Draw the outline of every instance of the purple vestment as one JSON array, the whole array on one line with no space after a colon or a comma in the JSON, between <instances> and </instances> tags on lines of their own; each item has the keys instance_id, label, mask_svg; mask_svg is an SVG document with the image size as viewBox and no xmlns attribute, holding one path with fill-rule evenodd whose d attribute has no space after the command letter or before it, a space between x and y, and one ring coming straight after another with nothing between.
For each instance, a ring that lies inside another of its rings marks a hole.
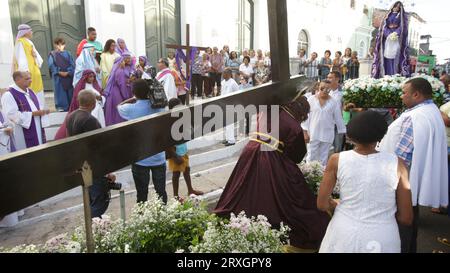
<instances>
[{"instance_id":1,"label":"purple vestment","mask_svg":"<svg viewBox=\"0 0 450 273\"><path fill-rule=\"evenodd\" d=\"M37 130L35 123L35 117L32 117L31 124L29 129L23 128L23 130L26 146L28 148L34 147L40 145ZM18 106L20 112L32 112L31 106L30 106L26 97L23 93L11 87L9 90ZM28 89L28 94L38 110L40 110L39 102L34 92ZM41 125L42 135L42 140L44 144L46 142L44 130Z\"/></svg>"},{"instance_id":2,"label":"purple vestment","mask_svg":"<svg viewBox=\"0 0 450 273\"><path fill-rule=\"evenodd\" d=\"M131 88L131 83L128 82L133 71L133 67L129 65L122 68L121 65L126 57L130 57L130 54L125 54L120 58L118 58L115 62L104 93L105 99L106 97L105 112L106 126L111 126L122 122L126 120L121 118L118 112L117 107L119 104L133 96Z\"/></svg>"}]
</instances>

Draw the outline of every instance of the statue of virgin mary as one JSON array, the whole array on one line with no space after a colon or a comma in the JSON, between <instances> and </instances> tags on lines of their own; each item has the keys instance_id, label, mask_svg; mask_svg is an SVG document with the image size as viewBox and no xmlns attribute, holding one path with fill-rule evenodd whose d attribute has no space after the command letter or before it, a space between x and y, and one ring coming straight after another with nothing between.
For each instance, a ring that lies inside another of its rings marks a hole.
<instances>
[{"instance_id":1,"label":"statue of virgin mary","mask_svg":"<svg viewBox=\"0 0 450 273\"><path fill-rule=\"evenodd\" d=\"M372 77L377 78L381 78L387 75L394 75L398 74L407 77L411 77L408 39L408 14L406 13L402 2L397 1L389 11L382 23L380 27L376 42L375 57L372 72Z\"/></svg>"}]
</instances>

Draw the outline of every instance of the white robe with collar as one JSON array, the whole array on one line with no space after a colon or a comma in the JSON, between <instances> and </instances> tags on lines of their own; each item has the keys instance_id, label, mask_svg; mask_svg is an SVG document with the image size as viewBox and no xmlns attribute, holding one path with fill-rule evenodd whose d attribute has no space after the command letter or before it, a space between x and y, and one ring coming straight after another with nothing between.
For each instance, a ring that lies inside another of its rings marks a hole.
<instances>
[{"instance_id":1,"label":"white robe with collar","mask_svg":"<svg viewBox=\"0 0 450 273\"><path fill-rule=\"evenodd\" d=\"M409 116L412 118L413 128L413 140L414 146L413 157L410 172L410 180L412 195L413 207L418 205L436 208L448 206L448 168L447 143L445 126L438 108L435 104L429 104L405 113L390 126L388 132L380 144L380 150L386 152L395 153L400 137L402 124L404 119Z\"/></svg>"},{"instance_id":2,"label":"white robe with collar","mask_svg":"<svg viewBox=\"0 0 450 273\"><path fill-rule=\"evenodd\" d=\"M165 92L168 100L169 101L174 98L176 98L178 97L176 84L175 85L175 81L171 73L166 73L168 74L164 75L160 80L159 77L160 75L166 71L168 71L170 72L170 69L166 68L158 73L157 78L164 87Z\"/></svg>"},{"instance_id":3,"label":"white robe with collar","mask_svg":"<svg viewBox=\"0 0 450 273\"><path fill-rule=\"evenodd\" d=\"M302 125L303 130L308 132L310 137L310 141L318 141L326 143L333 143L335 136L335 125L338 130L338 134L346 134L346 127L344 123L340 106L338 102L334 98L330 98L323 107L321 105L317 95L314 95L310 97L309 96L308 101L311 107L311 111L307 120Z\"/></svg>"},{"instance_id":4,"label":"white robe with collar","mask_svg":"<svg viewBox=\"0 0 450 273\"><path fill-rule=\"evenodd\" d=\"M23 129L29 129L33 120L32 112L20 112L17 104L13 96L10 92L6 92L1 98L1 102L4 115L4 118L9 120L15 125L14 132L14 137L16 149L17 151L22 150L27 148L24 135ZM42 128L41 124L48 121L46 117L34 117L35 127L36 127L38 139L40 144L43 144L42 132ZM25 96L33 112L38 110L31 98L27 93ZM26 93L15 84L10 86L20 92ZM40 102L40 109L44 109L44 106Z\"/></svg>"}]
</instances>

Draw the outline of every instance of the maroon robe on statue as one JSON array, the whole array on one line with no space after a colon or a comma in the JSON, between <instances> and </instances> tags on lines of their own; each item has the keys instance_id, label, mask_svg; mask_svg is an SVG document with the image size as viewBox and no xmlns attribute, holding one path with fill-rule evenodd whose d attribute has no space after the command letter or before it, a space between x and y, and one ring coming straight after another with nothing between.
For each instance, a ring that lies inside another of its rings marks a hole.
<instances>
[{"instance_id":1,"label":"maroon robe on statue","mask_svg":"<svg viewBox=\"0 0 450 273\"><path fill-rule=\"evenodd\" d=\"M306 184L305 179L297 164L301 162L306 153L306 147L300 123L283 110L280 114L280 141L284 143L283 153L276 151L263 151L260 142L252 141L246 146L231 176L215 210L216 214L223 217L228 217L231 213L238 214L244 210L248 216L265 215L276 229L282 222L292 229L290 235L290 242L292 246L305 249L318 249L325 234L330 218L327 214L318 210L316 204L317 200Z\"/></svg>"}]
</instances>

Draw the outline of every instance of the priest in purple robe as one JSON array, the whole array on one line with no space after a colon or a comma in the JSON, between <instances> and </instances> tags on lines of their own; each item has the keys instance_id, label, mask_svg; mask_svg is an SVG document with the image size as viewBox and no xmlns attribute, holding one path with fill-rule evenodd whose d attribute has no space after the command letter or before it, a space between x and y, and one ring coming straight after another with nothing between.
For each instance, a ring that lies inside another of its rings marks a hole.
<instances>
[{"instance_id":1,"label":"priest in purple robe","mask_svg":"<svg viewBox=\"0 0 450 273\"><path fill-rule=\"evenodd\" d=\"M31 84L31 76L29 72L22 72L18 71L13 74L14 83L9 89L1 98L2 108L6 118L15 125L14 134L15 146L16 150L21 150L34 147L45 143L46 142L44 130L42 125L47 116L51 112L48 110L44 110L44 106L40 102L34 92L29 88Z\"/></svg>"},{"instance_id":2,"label":"priest in purple robe","mask_svg":"<svg viewBox=\"0 0 450 273\"><path fill-rule=\"evenodd\" d=\"M134 68L132 64L131 54L127 53L123 53L122 57L117 59L114 65L105 90L103 95L104 95L106 99L105 108L105 112L106 126L114 125L126 121L118 114L117 106L124 101L129 99L133 96L131 88L132 86Z\"/></svg>"},{"instance_id":3,"label":"priest in purple robe","mask_svg":"<svg viewBox=\"0 0 450 273\"><path fill-rule=\"evenodd\" d=\"M397 1L390 10L380 27L376 43L374 64L372 70L372 77L377 78L382 78L388 75L394 75L398 74L407 77L411 77L408 39L408 15L405 11L402 2Z\"/></svg>"}]
</instances>

